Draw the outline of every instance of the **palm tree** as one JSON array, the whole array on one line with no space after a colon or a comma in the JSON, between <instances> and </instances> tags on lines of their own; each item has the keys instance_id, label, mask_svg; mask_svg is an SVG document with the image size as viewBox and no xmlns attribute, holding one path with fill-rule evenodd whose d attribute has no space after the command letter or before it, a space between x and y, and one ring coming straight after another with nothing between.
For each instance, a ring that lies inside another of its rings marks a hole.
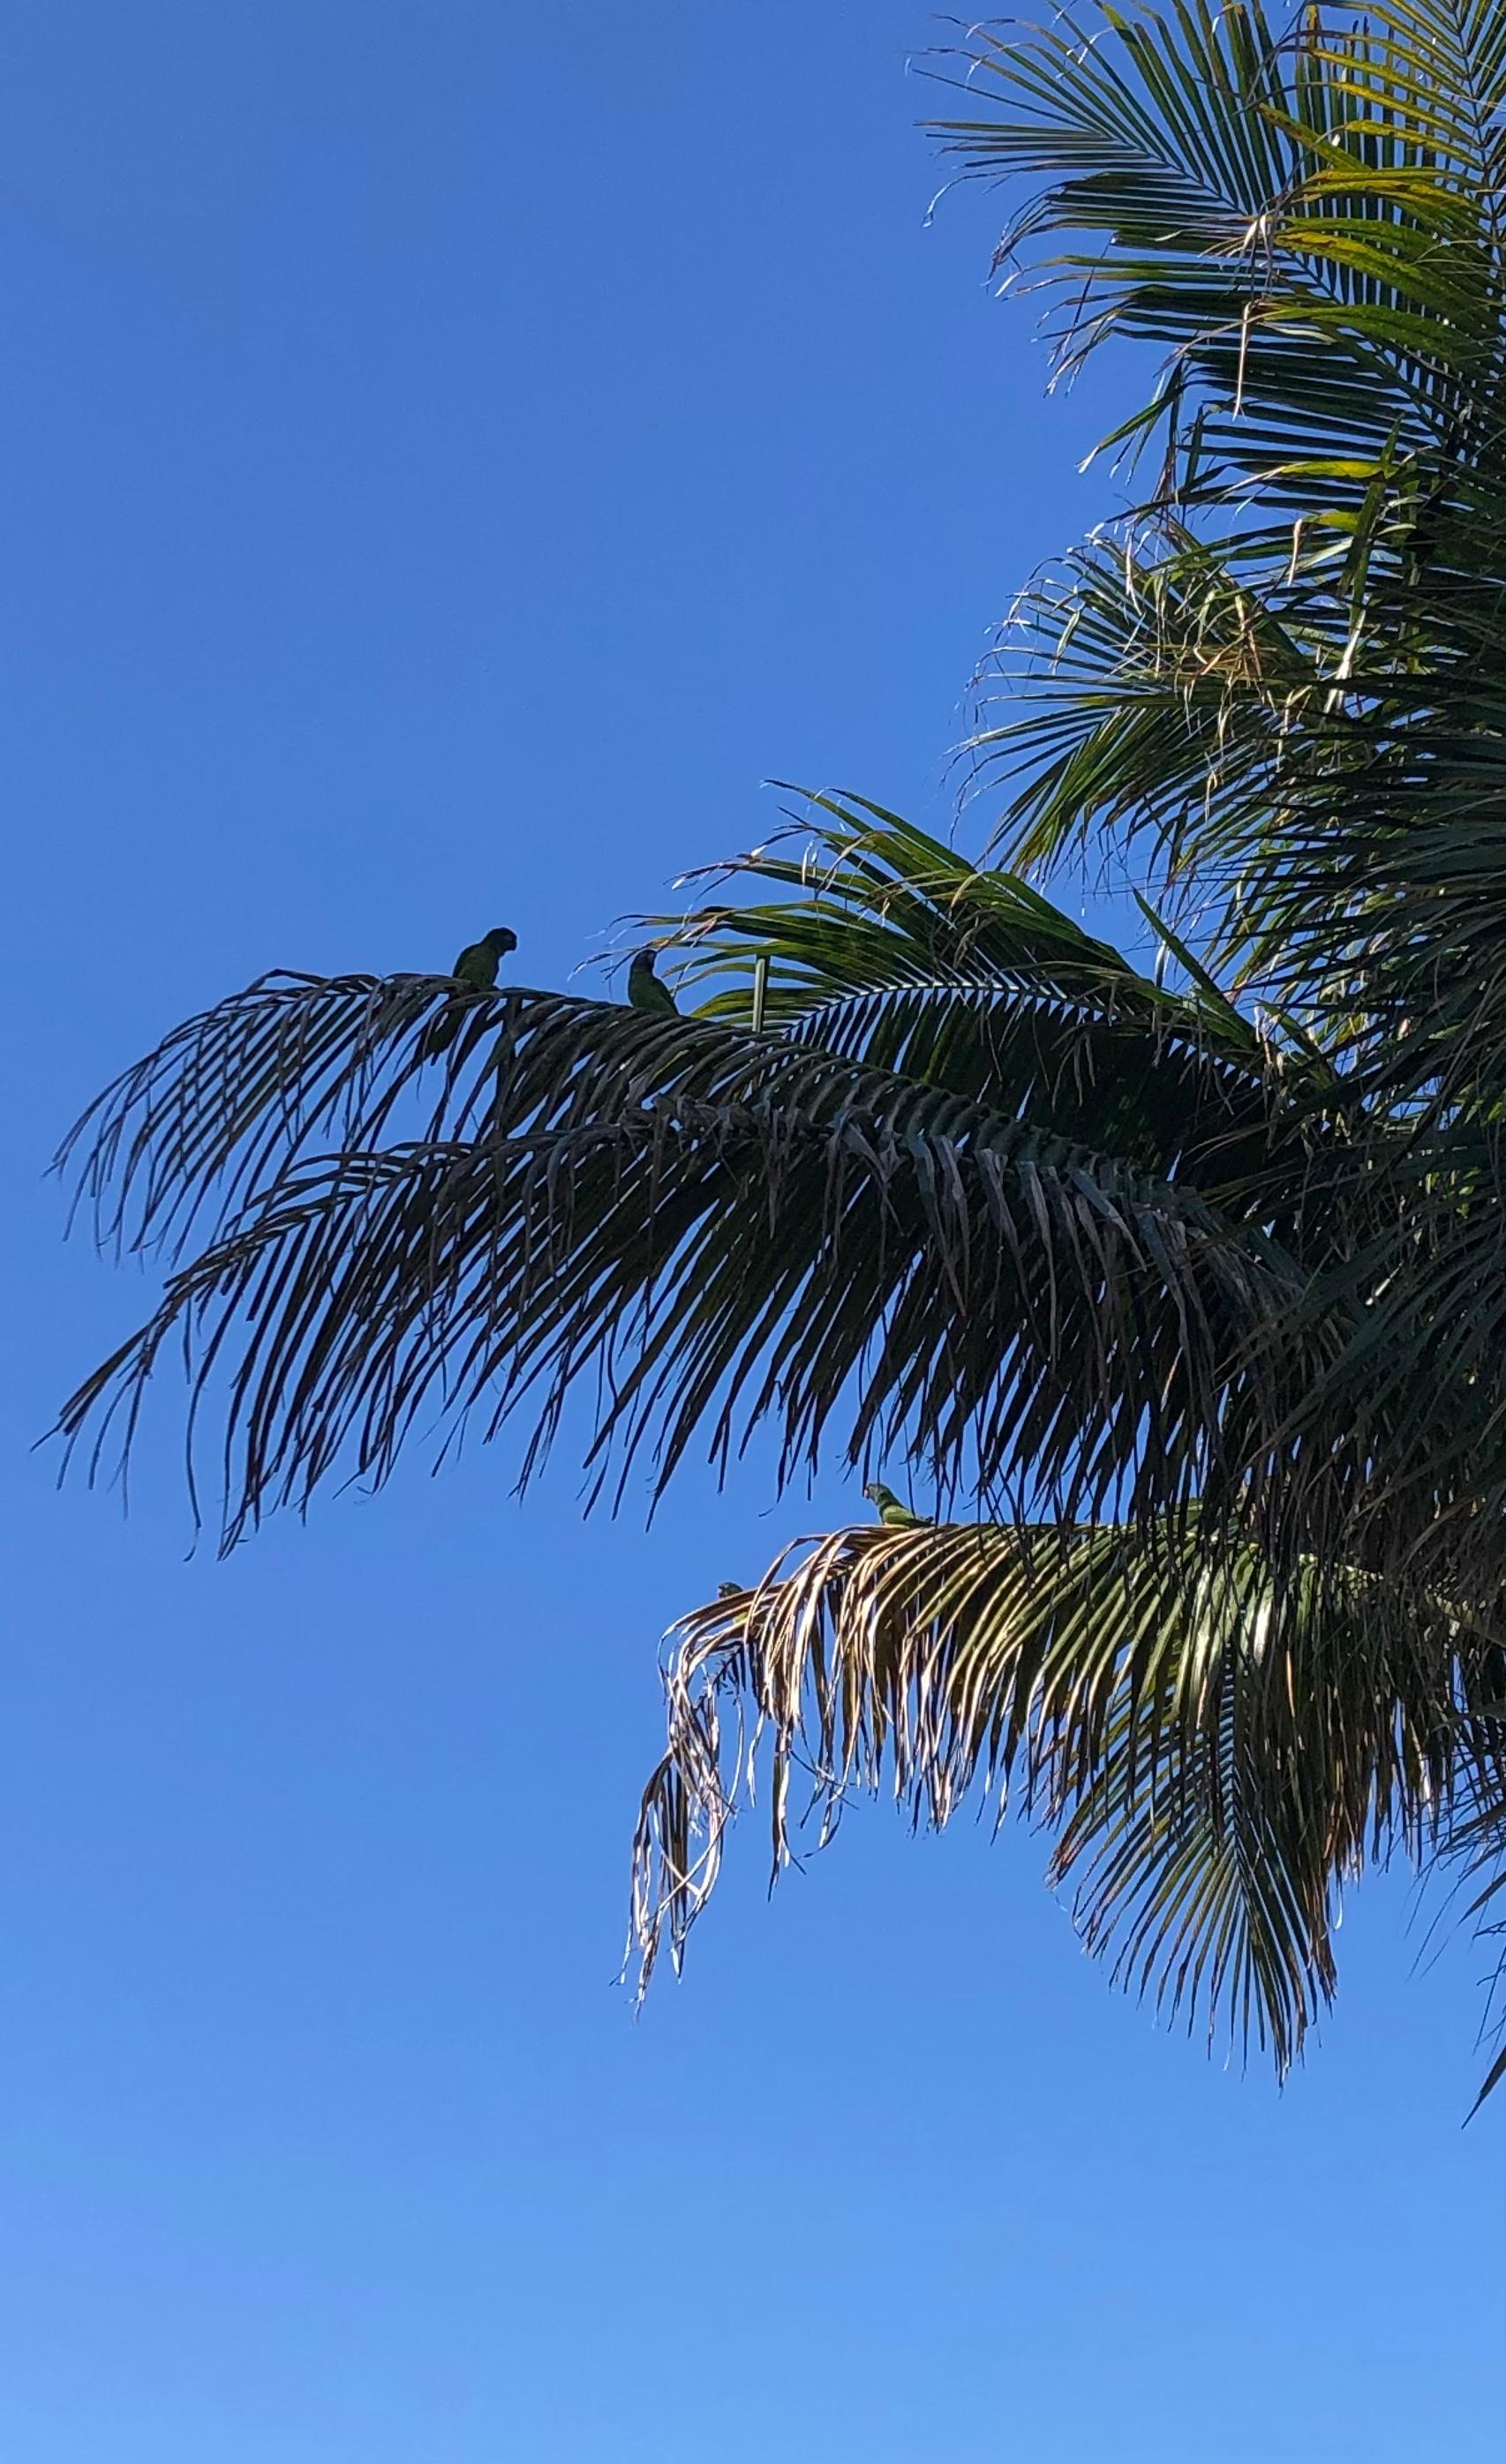
<instances>
[{"instance_id":1,"label":"palm tree","mask_svg":"<svg viewBox=\"0 0 1506 2464\"><path fill-rule=\"evenodd\" d=\"M633 1910L643 1972L684 1937L713 1884L754 1732L769 1759L776 1862L798 1773L831 1821L854 1786L893 1785L917 1817L941 1822L974 1788L1047 1819L1087 1938L1127 1980L1292 2059L1332 1983L1335 1895L1392 1844L1492 1859L1506 1830L1506 1268L1499 1236L1506 1043L1505 782L1506 23L1494 0L1384 0L1278 33L1252 5L977 35L956 67L978 117L941 126L967 171L1024 183L999 259L1009 285L1045 290L1063 372L1116 336L1155 345L1152 396L1109 442L1148 481L1138 507L1025 591L982 687L972 758L1002 816L977 864L859 799L812 799L801 835L734 860L687 913L653 922L683 950L680 1015L425 978L269 978L181 1027L103 1094L64 1151L101 1238L166 1256L161 1306L65 1407L62 1430L95 1466L129 1440L157 1362L187 1349L193 1415L221 1428L225 1544L338 1472L384 1479L422 1412L496 1430L520 1414L525 1477L577 1390L596 1397L589 1459L600 1489L646 1456L661 1487L695 1442L724 1469L756 1426L777 1432L782 1477L828 1458L911 1471L939 1519L828 1536L686 1618L669 1673L669 1746L640 1815ZM1131 883L1162 954L1151 976L1074 922L1035 885L1089 856Z\"/></svg>"}]
</instances>

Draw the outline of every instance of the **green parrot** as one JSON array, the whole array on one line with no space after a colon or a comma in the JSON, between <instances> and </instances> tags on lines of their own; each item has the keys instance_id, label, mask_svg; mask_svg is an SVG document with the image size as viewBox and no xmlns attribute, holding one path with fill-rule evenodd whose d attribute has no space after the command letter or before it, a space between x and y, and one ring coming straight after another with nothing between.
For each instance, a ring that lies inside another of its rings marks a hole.
<instances>
[{"instance_id":1,"label":"green parrot","mask_svg":"<svg viewBox=\"0 0 1506 2464\"><path fill-rule=\"evenodd\" d=\"M724 1580L719 1583L717 1595L719 1599L725 1599L742 1595L744 1587L736 1581Z\"/></svg>"},{"instance_id":2,"label":"green parrot","mask_svg":"<svg viewBox=\"0 0 1506 2464\"><path fill-rule=\"evenodd\" d=\"M500 958L518 948L517 935L510 928L491 928L480 941L467 945L459 954L451 971L453 978L471 990L487 991L495 988Z\"/></svg>"},{"instance_id":3,"label":"green parrot","mask_svg":"<svg viewBox=\"0 0 1506 2464\"><path fill-rule=\"evenodd\" d=\"M631 963L628 978L628 1002L638 1010L664 1015L677 1015L677 1005L671 992L655 975L656 948L652 944L634 953Z\"/></svg>"},{"instance_id":4,"label":"green parrot","mask_svg":"<svg viewBox=\"0 0 1506 2464\"><path fill-rule=\"evenodd\" d=\"M920 1516L903 1505L893 1490L880 1481L873 1481L866 1485L863 1493L875 1507L880 1523L891 1529L925 1528L931 1519Z\"/></svg>"}]
</instances>

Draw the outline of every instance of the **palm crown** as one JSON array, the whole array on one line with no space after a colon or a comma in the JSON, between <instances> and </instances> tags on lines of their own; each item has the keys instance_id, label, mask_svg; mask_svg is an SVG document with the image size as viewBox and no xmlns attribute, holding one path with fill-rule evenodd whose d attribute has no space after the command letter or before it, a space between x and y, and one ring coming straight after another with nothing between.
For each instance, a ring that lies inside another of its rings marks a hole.
<instances>
[{"instance_id":1,"label":"palm crown","mask_svg":"<svg viewBox=\"0 0 1506 2464\"><path fill-rule=\"evenodd\" d=\"M1026 590L986 687L972 751L1004 804L990 859L975 864L862 799L811 799L802 833L733 861L687 913L645 920L683 945L678 1016L518 988L448 1011L444 979L269 978L175 1031L100 1099L67 1150L103 1235L167 1254L161 1308L66 1407L65 1433L99 1449L125 1438L163 1350L187 1342L198 1400L224 1415L227 1541L341 1469L386 1476L423 1405L524 1423L526 1469L582 1381L602 1402L589 1453L600 1485L646 1451L662 1485L696 1441L723 1465L757 1424L774 1426L783 1465L907 1463L950 1519L841 1532L687 1618L669 1672L670 1739L639 1821L634 1924L646 1971L667 1931L675 1953L714 1881L737 1791L736 1708L766 1734L776 1859L797 1768L833 1814L853 1783L884 1781L939 1822L975 1783L1047 1815L1088 1937L1138 1982L1293 2054L1332 1979L1335 1891L1394 1838L1494 1852L1505 1804L1506 1281L1499 1238L1506 634L1497 572L1506 519L1506 23L1496 7L1396 3L1276 33L1251 6L973 38L968 120L942 129L969 168L1026 184L1000 263L1056 297L1062 364L1119 334L1157 346L1154 398L1112 440L1143 480L1141 507ZM1091 847L1123 858L1163 954L1150 975L1073 920L1034 884Z\"/></svg>"}]
</instances>

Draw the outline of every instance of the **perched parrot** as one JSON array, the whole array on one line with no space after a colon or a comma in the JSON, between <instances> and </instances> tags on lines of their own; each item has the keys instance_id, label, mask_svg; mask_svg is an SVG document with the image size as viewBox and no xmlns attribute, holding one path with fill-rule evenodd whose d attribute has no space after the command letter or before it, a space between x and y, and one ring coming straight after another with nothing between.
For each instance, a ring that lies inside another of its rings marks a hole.
<instances>
[{"instance_id":1,"label":"perched parrot","mask_svg":"<svg viewBox=\"0 0 1506 2464\"><path fill-rule=\"evenodd\" d=\"M744 1587L736 1581L724 1580L719 1583L717 1595L720 1600L742 1595Z\"/></svg>"},{"instance_id":2,"label":"perched parrot","mask_svg":"<svg viewBox=\"0 0 1506 2464\"><path fill-rule=\"evenodd\" d=\"M635 1009L666 1015L677 1015L677 1005L670 991L655 975L656 952L652 944L634 953L631 962L628 979L628 1001Z\"/></svg>"},{"instance_id":3,"label":"perched parrot","mask_svg":"<svg viewBox=\"0 0 1506 2464\"><path fill-rule=\"evenodd\" d=\"M874 1504L879 1522L891 1529L910 1529L925 1527L930 1519L919 1515L903 1505L892 1489L880 1481L867 1483L863 1494Z\"/></svg>"},{"instance_id":4,"label":"perched parrot","mask_svg":"<svg viewBox=\"0 0 1506 2464\"><path fill-rule=\"evenodd\" d=\"M458 986L468 992L486 992L495 988L500 958L517 948L517 936L509 927L492 928L481 939L461 949L450 974ZM434 1058L449 1050L456 1041L466 1009L452 1001L447 1002L441 1015L431 1023L427 1033L426 1053Z\"/></svg>"},{"instance_id":5,"label":"perched parrot","mask_svg":"<svg viewBox=\"0 0 1506 2464\"><path fill-rule=\"evenodd\" d=\"M485 991L495 987L500 958L518 948L517 935L510 928L492 928L479 941L468 945L459 953L451 972L454 979L471 990Z\"/></svg>"}]
</instances>

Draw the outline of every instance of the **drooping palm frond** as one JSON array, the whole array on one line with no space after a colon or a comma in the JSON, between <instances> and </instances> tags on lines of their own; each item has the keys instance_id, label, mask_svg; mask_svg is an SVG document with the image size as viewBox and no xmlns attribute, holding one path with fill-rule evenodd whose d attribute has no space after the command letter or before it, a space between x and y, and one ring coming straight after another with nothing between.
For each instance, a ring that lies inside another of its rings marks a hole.
<instances>
[{"instance_id":1,"label":"drooping palm frond","mask_svg":"<svg viewBox=\"0 0 1506 2464\"><path fill-rule=\"evenodd\" d=\"M823 1844L855 1795L890 1793L917 1822L941 1828L969 1801L1001 1816L1011 1806L1057 1831L1050 1879L1073 1884L1083 1939L1156 2002L1271 2043L1279 2068L1289 2064L1334 1983L1332 1923L1340 1886L1402 1837L1417 1847L1476 1786L1483 1767L1455 1713L1460 1700L1478 1699L1484 1664L1478 1639L1435 1602L1418 1595L1404 1642L1376 1615L1375 1578L1308 1567L1279 1585L1253 1551L1211 1539L1196 1512L1159 1529L967 1526L839 1531L742 1595L720 1600L683 1619L668 1672L669 1750L646 1789L635 1845L632 1940L644 1986L663 1947L678 1965L690 1928L715 1887L729 1825L763 1765L775 1873L790 1860L801 1826Z\"/></svg>"},{"instance_id":2,"label":"drooping palm frond","mask_svg":"<svg viewBox=\"0 0 1506 2464\"><path fill-rule=\"evenodd\" d=\"M276 1099L284 1143L250 1180L235 1149L216 1150L233 1200L204 1249L173 1273L155 1317L72 1398L62 1422L70 1440L122 1414L126 1440L164 1353L187 1345L195 1392L224 1415L231 1538L276 1500L299 1503L337 1467L382 1479L421 1410L463 1415L490 1397L489 1426L531 1394L541 1439L581 1380L599 1388L594 1455L620 1437L630 1455L652 1438L662 1483L703 1423L719 1458L772 1416L787 1461L814 1461L831 1412L846 1407L845 1446L855 1461L874 1441L912 1454L939 1483L1005 1489L1026 1473L1074 1495L1188 1493L1206 1470L1224 1384L1249 1377L1245 1339L1294 1289L1292 1268L1260 1227L1222 1220L1205 1199L969 1098L786 1038L518 990L497 1000L489 1044L466 1030L445 1056L453 1126L377 1148L350 1132L331 1150L309 1146L340 1102L381 1123L420 1065L430 1017L421 1000L357 979L292 990L275 983L232 1004L252 1054L245 1085L266 1086L266 1054L302 1007L323 1016L307 1039L323 1075ZM144 1117L171 1150L175 1086L193 1123L199 1046L221 1051L229 1021L211 1012L166 1085L152 1065L123 1088L100 1138L126 1155L124 1205L139 1186L136 1238L177 1225L182 1188L137 1123ZM343 1012L352 1051L386 1016L392 1039L378 1084L328 1059L327 1023ZM238 1090L221 1117L243 1117Z\"/></svg>"},{"instance_id":3,"label":"drooping palm frond","mask_svg":"<svg viewBox=\"0 0 1506 2464\"><path fill-rule=\"evenodd\" d=\"M977 1100L1045 1129L1035 1106L1056 1107L1080 1131L1079 1104L1101 1083L1105 1103L1124 1103L1164 1070L1175 1094L1176 1133L1152 1139L1156 1162L1302 1108L1303 1055L1263 1036L1227 1001L1197 988L1171 994L1021 880L976 864L864 800L808 796L799 854L762 848L715 869L719 881L785 891L778 903L747 899L641 919L682 946L681 987L713 986L691 1016L745 1030L754 967L767 962L766 1026L782 1040L761 1053L804 1045ZM327 979L277 974L177 1027L97 1098L66 1139L58 1160L102 1243L176 1255L316 1152L373 1153L401 1135L419 1143L469 1137L490 1117L498 1073L507 1071L515 994L459 995L448 978ZM640 1031L609 1003L581 1002L580 1116L616 1104L617 1033ZM590 1037L608 1036L592 1075Z\"/></svg>"},{"instance_id":4,"label":"drooping palm frond","mask_svg":"<svg viewBox=\"0 0 1506 2464\"><path fill-rule=\"evenodd\" d=\"M710 986L700 1010L674 1020L522 990L457 1000L446 979L270 979L177 1030L107 1091L76 1131L62 1158L102 1240L158 1252L174 1271L155 1316L71 1398L61 1424L70 1441L130 1442L145 1390L166 1354L187 1344L198 1414L224 1415L228 1540L277 1501L301 1503L336 1470L381 1480L421 1417L453 1427L479 1408L489 1429L528 1397L534 1439L545 1443L570 1389L594 1385L597 1468L653 1446L661 1482L702 1428L718 1461L772 1418L787 1469L815 1461L836 1411L850 1461L875 1445L914 1460L946 1494L1054 1496L1080 1511L1149 1512L1207 1486L1230 1395L1251 1430L1282 1428L1299 1387L1290 1339L1273 1331L1304 1288L1303 1239L1332 1240L1334 1209L1305 1197L1327 1125L1305 1056L1272 1044L1211 987L1168 992L1024 884L976 866L876 806L816 798L803 851L759 850L733 868L740 884L785 894L668 917L685 946L684 988ZM746 1027L749 959L769 970L765 1030ZM1333 1352L1334 1330L1314 1322L1315 1362Z\"/></svg>"}]
</instances>

